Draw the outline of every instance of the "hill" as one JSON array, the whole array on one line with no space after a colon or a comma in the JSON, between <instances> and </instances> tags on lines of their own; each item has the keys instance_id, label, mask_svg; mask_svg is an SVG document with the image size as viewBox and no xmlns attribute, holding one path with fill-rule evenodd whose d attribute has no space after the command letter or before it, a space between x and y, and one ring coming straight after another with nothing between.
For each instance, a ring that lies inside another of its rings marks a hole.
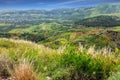
<instances>
[{"instance_id":1,"label":"hill","mask_svg":"<svg viewBox=\"0 0 120 80\"><path fill-rule=\"evenodd\" d=\"M105 30L105 31L98 33L100 34L95 34L95 35L89 38L88 39L86 42L86 44L91 45L95 45L99 50L99 48L108 47L112 49L112 50L119 49L120 49L120 45L119 41L120 37L120 31L109 30Z\"/></svg>"},{"instance_id":2,"label":"hill","mask_svg":"<svg viewBox=\"0 0 120 80\"><path fill-rule=\"evenodd\" d=\"M56 23L43 23L43 24L31 26L29 28L23 29L25 28L12 29L11 31L4 33L0 33L0 37L3 38L21 39L32 41L36 43L41 44L48 47L55 49L57 49L62 46L64 46L70 44L78 46L79 43L83 43L81 44L91 46L96 45L97 48L99 46L100 48L107 47L109 46L110 48L110 44L115 43L115 47L114 45L113 47L116 48L114 47L119 48L116 45L117 43L118 45L118 40L117 42L113 41L109 41L111 39L109 35L109 39L109 40L104 42L103 42L105 37L105 40L108 39L108 37L107 30L116 31L118 33L117 35L119 36L119 30L120 32L119 26L117 27L116 28L114 24L114 27L106 26L108 27L102 27L104 26L100 27L96 26L94 27L90 27L82 26L78 24L72 25L64 25ZM110 25L108 24L103 24L105 22L101 20L101 15L100 18L100 19L96 17L97 18L89 18L92 19L97 19L103 22L102 24L103 25ZM96 21L94 24L91 25L96 25L96 23L98 24ZM113 21L114 19L115 18L116 21L116 17L114 17L113 17ZM109 17L112 18L111 16L107 16L109 19ZM107 19L103 16L102 17L106 19L105 20ZM93 43L90 41L93 40ZM111 35L111 37L113 33L114 34L113 32ZM98 35L101 34L103 35ZM107 44L108 42L109 44ZM112 48L112 44L111 46ZM99 24L100 25L100 22Z\"/></svg>"},{"instance_id":3,"label":"hill","mask_svg":"<svg viewBox=\"0 0 120 80\"><path fill-rule=\"evenodd\" d=\"M98 16L84 19L77 22L74 24L77 24L90 27L90 26L93 27L111 27L120 26L120 25L119 21L120 23L120 17L114 16L104 15L100 15L102 16Z\"/></svg>"},{"instance_id":4,"label":"hill","mask_svg":"<svg viewBox=\"0 0 120 80\"><path fill-rule=\"evenodd\" d=\"M95 13L100 14L107 14L120 13L119 7L120 9L120 4L118 3L112 3L110 4L104 4L98 5L98 6L94 8L93 15L94 13L97 14Z\"/></svg>"},{"instance_id":5,"label":"hill","mask_svg":"<svg viewBox=\"0 0 120 80\"><path fill-rule=\"evenodd\" d=\"M17 80L44 80L48 79L57 80L59 79L66 80L70 79L75 80L77 79L78 80L82 79L87 80L89 79L94 80L102 80L108 77L109 77L110 73L113 72L117 72L115 71L120 69L118 68L117 68L120 62L119 58L116 58L115 54L120 53L118 52L110 52L109 49L105 48L101 50L97 51L92 47L91 47L87 49L81 45L77 48L73 46L67 46L62 48L58 50L54 50L31 42L20 40L14 40L4 39L0 39L0 79L7 79L9 78Z\"/></svg>"}]
</instances>

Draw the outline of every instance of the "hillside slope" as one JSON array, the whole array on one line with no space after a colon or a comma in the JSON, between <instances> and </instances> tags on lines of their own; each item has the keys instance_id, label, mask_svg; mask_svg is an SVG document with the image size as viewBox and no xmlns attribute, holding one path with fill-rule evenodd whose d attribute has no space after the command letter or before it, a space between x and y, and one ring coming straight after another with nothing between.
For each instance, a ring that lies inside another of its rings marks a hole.
<instances>
[{"instance_id":1,"label":"hillside slope","mask_svg":"<svg viewBox=\"0 0 120 80\"><path fill-rule=\"evenodd\" d=\"M115 58L118 57L113 54L116 54L120 52L118 51L117 53L115 52L110 52L109 49L105 48L99 51L97 51L92 47L91 47L88 49L87 49L81 45L77 48L73 46L66 46L66 48L64 47L58 50L54 50L49 48L47 48L41 45L38 45L34 43L26 41L20 40L14 40L4 39L0 39L0 79L6 79L11 78L17 80L44 80L48 79L55 80L79 80L83 79L86 80L101 80L105 79L109 76L111 72L116 72L116 70L119 70L118 65L120 65L120 62L119 58Z\"/></svg>"},{"instance_id":2,"label":"hillside slope","mask_svg":"<svg viewBox=\"0 0 120 80\"><path fill-rule=\"evenodd\" d=\"M107 15L99 15L101 16L92 17L81 20L75 23L76 24L87 26L88 26L91 27L89 26L94 27L111 27L120 26L120 17Z\"/></svg>"}]
</instances>

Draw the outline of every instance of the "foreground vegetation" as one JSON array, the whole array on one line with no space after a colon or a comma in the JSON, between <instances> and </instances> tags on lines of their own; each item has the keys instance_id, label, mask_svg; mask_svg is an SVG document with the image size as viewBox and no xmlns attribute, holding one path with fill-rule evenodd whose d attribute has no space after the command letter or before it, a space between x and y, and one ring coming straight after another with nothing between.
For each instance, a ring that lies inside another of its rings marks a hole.
<instances>
[{"instance_id":1,"label":"foreground vegetation","mask_svg":"<svg viewBox=\"0 0 120 80\"><path fill-rule=\"evenodd\" d=\"M60 48L56 50L51 49L43 46L42 45L38 45L34 43L27 41L20 40L16 40L0 39L0 77L2 78L6 78L10 77L15 79L16 80L102 80L104 79L113 80L112 78L114 78L112 76L116 77L118 79L113 79L116 80L118 80L120 64L119 51L117 48L115 52L113 52L108 48L104 48L100 50L95 50L95 48L94 47L90 47L87 49L80 44L79 43L79 47L75 47L70 45L68 45L65 47ZM109 79L108 77L111 75L112 75Z\"/></svg>"}]
</instances>

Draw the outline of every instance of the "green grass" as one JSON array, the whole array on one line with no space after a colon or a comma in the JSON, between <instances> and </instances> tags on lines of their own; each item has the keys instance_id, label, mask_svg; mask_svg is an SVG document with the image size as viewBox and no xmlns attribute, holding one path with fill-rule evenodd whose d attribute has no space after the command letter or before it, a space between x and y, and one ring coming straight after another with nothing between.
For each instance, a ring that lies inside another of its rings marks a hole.
<instances>
[{"instance_id":1,"label":"green grass","mask_svg":"<svg viewBox=\"0 0 120 80\"><path fill-rule=\"evenodd\" d=\"M81 80L81 79L88 80L88 79L93 80L101 80L105 79L109 76L111 72L115 72L120 69L119 68L118 66L120 65L120 59L115 56L114 54L118 54L119 52L119 50L116 51L118 52L112 52L108 50L110 49L104 48L100 50L95 50L95 48L94 47L86 48L81 45L78 47L71 46L69 45L65 47L61 47L61 49L57 50L57 49L55 50L45 47L42 45L38 45L34 43L28 41L18 40L0 39L0 61L2 61L9 63L9 64L2 63L0 62L0 64L3 64L9 68L5 67L7 75L9 72L10 76L16 77L22 79L19 75L26 77L21 74L20 74L19 70L21 71L21 66L24 66L24 71L25 69L26 74L30 75L34 75L31 77L36 79L39 78L38 80L46 80L46 78L51 78L51 80L72 80L76 79ZM14 71L16 74L16 75L14 74L13 76ZM9 67L11 65L14 67ZM22 74L25 71L21 72ZM28 80L28 78L24 79L27 80ZM6 58L3 57L7 56L6 57ZM28 73L31 72L31 74Z\"/></svg>"},{"instance_id":2,"label":"green grass","mask_svg":"<svg viewBox=\"0 0 120 80\"><path fill-rule=\"evenodd\" d=\"M12 26L10 25L12 24L6 24L2 23L1 25L0 23L0 27Z\"/></svg>"},{"instance_id":3,"label":"green grass","mask_svg":"<svg viewBox=\"0 0 120 80\"><path fill-rule=\"evenodd\" d=\"M106 80L120 80L120 72L115 72L117 73L112 73L111 76Z\"/></svg>"},{"instance_id":4,"label":"green grass","mask_svg":"<svg viewBox=\"0 0 120 80\"><path fill-rule=\"evenodd\" d=\"M116 26L118 27L113 27L113 30L116 31L120 31L120 26Z\"/></svg>"}]
</instances>

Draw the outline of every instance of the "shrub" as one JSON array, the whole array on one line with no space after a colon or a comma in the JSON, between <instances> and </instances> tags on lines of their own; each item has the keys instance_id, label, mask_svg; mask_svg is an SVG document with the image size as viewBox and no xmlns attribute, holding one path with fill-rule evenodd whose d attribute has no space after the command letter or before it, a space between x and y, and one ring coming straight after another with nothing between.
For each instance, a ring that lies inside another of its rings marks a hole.
<instances>
[{"instance_id":1,"label":"shrub","mask_svg":"<svg viewBox=\"0 0 120 80\"><path fill-rule=\"evenodd\" d=\"M106 80L120 80L120 72L116 72L118 73L114 73Z\"/></svg>"},{"instance_id":2,"label":"shrub","mask_svg":"<svg viewBox=\"0 0 120 80\"><path fill-rule=\"evenodd\" d=\"M87 80L102 80L109 76L110 72L113 70L113 66L114 68L116 64L114 64L115 60L114 62L115 59L111 60L113 59L110 57L106 57L105 59L105 56L100 54L98 55L97 53L97 56L92 56L95 54L91 55L87 54L87 50L83 49L85 50L81 52L81 51L75 49L77 48L73 47L70 47L68 48L67 48L65 52L61 55L61 64L62 66L67 68L71 66L75 67L74 68L74 72L73 70L71 79L73 79L77 78L77 80L82 80L80 79Z\"/></svg>"},{"instance_id":3,"label":"shrub","mask_svg":"<svg viewBox=\"0 0 120 80\"><path fill-rule=\"evenodd\" d=\"M12 42L6 39L0 39L0 47L6 48L15 47L16 47L15 43Z\"/></svg>"},{"instance_id":4,"label":"shrub","mask_svg":"<svg viewBox=\"0 0 120 80\"><path fill-rule=\"evenodd\" d=\"M71 72L69 72L73 69L69 68L59 68L55 70L52 74L52 80L70 80L71 76Z\"/></svg>"},{"instance_id":5,"label":"shrub","mask_svg":"<svg viewBox=\"0 0 120 80\"><path fill-rule=\"evenodd\" d=\"M31 64L27 62L22 62L24 63L20 63L14 67L14 72L13 70L11 74L13 79L18 80L38 80L38 76L37 78L36 74L33 69L32 64Z\"/></svg>"},{"instance_id":6,"label":"shrub","mask_svg":"<svg viewBox=\"0 0 120 80\"><path fill-rule=\"evenodd\" d=\"M11 76L9 70L11 67L12 69L12 64L10 59L8 55L6 54L0 54L0 78L7 78Z\"/></svg>"}]
</instances>

